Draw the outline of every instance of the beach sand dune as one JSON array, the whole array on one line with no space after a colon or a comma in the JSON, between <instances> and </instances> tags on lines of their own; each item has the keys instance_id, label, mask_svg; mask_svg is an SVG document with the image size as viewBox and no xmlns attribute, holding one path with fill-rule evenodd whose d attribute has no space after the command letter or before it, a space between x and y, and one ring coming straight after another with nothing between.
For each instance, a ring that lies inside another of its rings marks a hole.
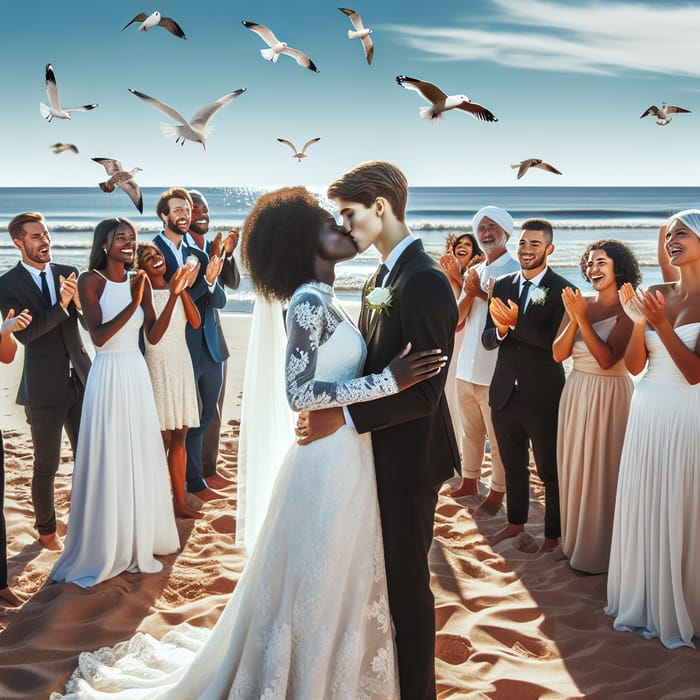
<instances>
[{"instance_id":1,"label":"beach sand dune","mask_svg":"<svg viewBox=\"0 0 700 700\"><path fill-rule=\"evenodd\" d=\"M700 652L689 648L667 651L659 642L616 632L602 611L606 596L606 577L575 573L559 553L526 553L512 540L490 547L485 539L505 524L504 510L491 519L476 519L466 511L474 499L455 501L443 493L439 500L430 559L436 603L436 663L439 699L488 698L515 700L581 698L675 699L700 697ZM159 575L122 574L87 591L67 583L43 587L57 554L39 548L33 528L30 490L32 454L29 432L20 409L13 404L20 364L0 368L0 409L6 453L6 505L10 585L25 602L20 608L0 607L0 698L47 698L52 691L60 690L76 665L79 652L117 643L142 630L160 638L169 628L185 621L197 626L211 627L219 616L245 565L245 551L235 545L236 483L223 499L203 504L203 519L177 521L183 550L177 554L160 558L165 567ZM241 385L249 317L227 315L225 322L232 353L228 375L226 411L222 428L220 472L235 482ZM72 459L66 442L56 487L57 512L63 524L68 518ZM534 476L528 532L541 545L543 524L542 488Z\"/></svg>"}]
</instances>

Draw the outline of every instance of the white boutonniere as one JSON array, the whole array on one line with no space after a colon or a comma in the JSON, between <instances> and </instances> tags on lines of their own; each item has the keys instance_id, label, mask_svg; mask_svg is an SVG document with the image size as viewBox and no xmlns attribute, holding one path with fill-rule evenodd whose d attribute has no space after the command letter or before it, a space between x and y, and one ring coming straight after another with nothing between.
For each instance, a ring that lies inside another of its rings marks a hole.
<instances>
[{"instance_id":1,"label":"white boutonniere","mask_svg":"<svg viewBox=\"0 0 700 700\"><path fill-rule=\"evenodd\" d=\"M375 287L369 292L365 298L365 304L367 308L380 314L391 307L395 296L395 288L391 286L389 287Z\"/></svg>"},{"instance_id":2,"label":"white boutonniere","mask_svg":"<svg viewBox=\"0 0 700 700\"><path fill-rule=\"evenodd\" d=\"M548 288L542 287L535 287L531 292L530 296L530 300L531 304L540 306L544 304L547 298Z\"/></svg>"}]
</instances>

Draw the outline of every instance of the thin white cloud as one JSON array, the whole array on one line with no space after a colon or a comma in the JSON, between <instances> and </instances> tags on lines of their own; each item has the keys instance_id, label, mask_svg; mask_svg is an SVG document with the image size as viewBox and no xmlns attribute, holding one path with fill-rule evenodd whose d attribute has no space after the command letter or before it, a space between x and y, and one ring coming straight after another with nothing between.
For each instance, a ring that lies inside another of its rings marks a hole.
<instances>
[{"instance_id":1,"label":"thin white cloud","mask_svg":"<svg viewBox=\"0 0 700 700\"><path fill-rule=\"evenodd\" d=\"M510 67L603 75L617 75L629 70L696 77L700 76L700 62L697 58L697 40L700 23L700 6L671 7L641 5L637 3L600 3L575 6L537 0L491 0L502 11L489 22L495 29L474 28L474 18L463 20L472 27L431 27L393 24L383 27L398 34L404 44L423 53L430 59L442 61L476 60L489 61Z\"/></svg>"}]
</instances>

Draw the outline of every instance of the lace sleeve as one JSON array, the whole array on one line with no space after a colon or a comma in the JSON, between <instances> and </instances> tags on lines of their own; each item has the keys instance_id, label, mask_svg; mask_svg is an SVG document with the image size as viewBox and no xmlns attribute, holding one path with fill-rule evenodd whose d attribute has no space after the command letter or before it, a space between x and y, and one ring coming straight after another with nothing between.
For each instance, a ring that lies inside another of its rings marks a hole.
<instances>
[{"instance_id":1,"label":"lace sleeve","mask_svg":"<svg viewBox=\"0 0 700 700\"><path fill-rule=\"evenodd\" d=\"M336 407L370 400L398 393L398 387L390 370L386 368L379 374L373 374L341 382L321 381L315 379L319 346L335 330L328 316L328 311L321 298L313 293L303 293L293 298L287 313L287 332L288 336L285 366L287 399L292 410L297 411Z\"/></svg>"}]
</instances>

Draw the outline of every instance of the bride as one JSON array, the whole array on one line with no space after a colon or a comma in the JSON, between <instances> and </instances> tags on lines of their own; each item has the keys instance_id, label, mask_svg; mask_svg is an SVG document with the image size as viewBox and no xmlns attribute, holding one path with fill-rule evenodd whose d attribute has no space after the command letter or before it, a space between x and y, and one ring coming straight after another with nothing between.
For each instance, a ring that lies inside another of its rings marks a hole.
<instances>
[{"instance_id":1,"label":"bride","mask_svg":"<svg viewBox=\"0 0 700 700\"><path fill-rule=\"evenodd\" d=\"M389 612L373 460L370 437L345 426L330 436L304 446L293 444L286 455L272 493L269 509L245 570L223 613L209 635L189 626L178 626L159 643L143 633L112 648L80 656L79 667L67 685L65 698L97 698L109 693L131 698L349 698L397 698L399 693L392 622ZM287 399L294 411L323 408L365 401L400 391L440 372L446 361L438 350L409 354L410 344L379 374L358 377L367 352L362 337L338 303L332 291L335 264L357 254L354 241L303 187L281 189L260 197L245 222L242 255L257 292L268 300L289 301L285 368Z\"/></svg>"}]
</instances>

